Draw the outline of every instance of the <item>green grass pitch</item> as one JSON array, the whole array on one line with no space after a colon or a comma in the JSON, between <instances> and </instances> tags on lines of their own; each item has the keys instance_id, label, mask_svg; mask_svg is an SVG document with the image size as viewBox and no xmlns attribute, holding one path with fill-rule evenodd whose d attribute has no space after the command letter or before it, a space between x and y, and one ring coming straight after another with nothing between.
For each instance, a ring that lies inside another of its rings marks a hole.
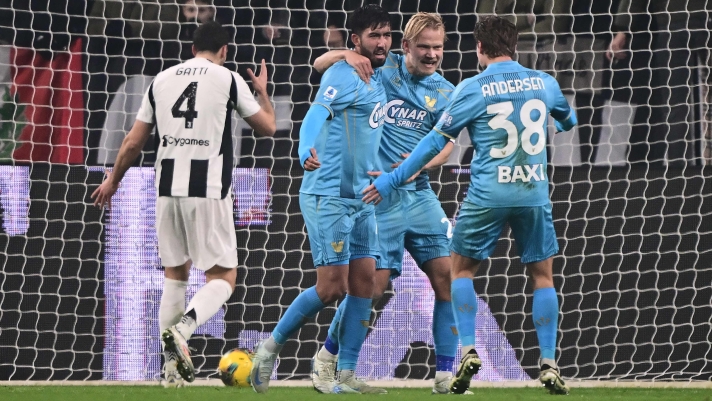
<instances>
[{"instance_id":1,"label":"green grass pitch","mask_svg":"<svg viewBox=\"0 0 712 401\"><path fill-rule=\"evenodd\" d=\"M280 387L271 388L268 394L256 394L250 388L240 389L217 387L190 387L178 389L165 389L155 386L0 386L0 400L7 401L21 400L26 401L38 400L47 401L98 401L111 400L184 401L220 401L277 400L281 401L320 400L356 397L360 400L410 400L431 399L430 390L426 388L410 389L397 388L389 389L389 395L327 395L317 394L312 388L296 387L298 388ZM550 396L544 389L532 388L474 388L474 396L456 396L474 400L495 401L525 401L546 400L553 401L562 397L561 401L585 400L589 401L712 401L712 389L638 388L574 388L568 396Z\"/></svg>"}]
</instances>

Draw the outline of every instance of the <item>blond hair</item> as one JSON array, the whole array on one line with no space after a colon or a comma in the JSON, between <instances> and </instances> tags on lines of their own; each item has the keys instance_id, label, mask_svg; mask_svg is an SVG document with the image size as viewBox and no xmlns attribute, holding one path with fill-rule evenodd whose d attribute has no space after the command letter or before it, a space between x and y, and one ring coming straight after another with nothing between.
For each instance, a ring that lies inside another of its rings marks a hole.
<instances>
[{"instance_id":1,"label":"blond hair","mask_svg":"<svg viewBox=\"0 0 712 401\"><path fill-rule=\"evenodd\" d=\"M445 35L445 27L440 14L423 12L419 12L412 16L406 25L404 32L403 38L409 42L413 42L420 34L424 29L428 28L436 30L442 30Z\"/></svg>"}]
</instances>

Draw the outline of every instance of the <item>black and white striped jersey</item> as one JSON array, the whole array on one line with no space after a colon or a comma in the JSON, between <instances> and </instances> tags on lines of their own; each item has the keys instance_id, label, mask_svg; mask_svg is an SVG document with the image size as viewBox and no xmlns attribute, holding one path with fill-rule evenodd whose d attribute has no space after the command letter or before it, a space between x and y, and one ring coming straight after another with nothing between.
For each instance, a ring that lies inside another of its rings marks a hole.
<instances>
[{"instance_id":1,"label":"black and white striped jersey","mask_svg":"<svg viewBox=\"0 0 712 401\"><path fill-rule=\"evenodd\" d=\"M156 125L155 139L156 153L156 186L159 196L212 198L223 199L230 192L233 164L233 141L231 125L231 114L234 107L242 118L254 115L261 109L242 77L235 73L204 58L194 58L158 74L148 89L137 116L137 120Z\"/></svg>"}]
</instances>

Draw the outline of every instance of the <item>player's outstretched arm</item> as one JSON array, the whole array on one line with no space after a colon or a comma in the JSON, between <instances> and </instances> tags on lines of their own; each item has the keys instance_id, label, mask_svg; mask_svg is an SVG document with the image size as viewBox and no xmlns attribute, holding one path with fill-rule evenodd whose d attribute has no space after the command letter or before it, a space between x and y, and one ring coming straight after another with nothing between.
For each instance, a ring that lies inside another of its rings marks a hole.
<instances>
[{"instance_id":1,"label":"player's outstretched arm","mask_svg":"<svg viewBox=\"0 0 712 401\"><path fill-rule=\"evenodd\" d=\"M252 82L253 87L257 96L260 107L259 111L251 116L243 118L258 135L270 137L274 136L276 129L276 119L275 112L267 91L267 70L264 58L261 63L261 68L260 75L255 75L251 69L246 70Z\"/></svg>"},{"instance_id":2,"label":"player's outstretched arm","mask_svg":"<svg viewBox=\"0 0 712 401\"><path fill-rule=\"evenodd\" d=\"M431 161L426 164L423 168L425 170L435 169L445 164L449 158L450 155L454 147L454 143L451 139L445 146L440 153L434 157ZM390 166L394 169L401 165L404 161L400 161L393 164ZM410 153L403 153L401 156L405 159L410 156ZM410 181L416 177L411 177Z\"/></svg>"},{"instance_id":3,"label":"player's outstretched arm","mask_svg":"<svg viewBox=\"0 0 712 401\"><path fill-rule=\"evenodd\" d=\"M359 76L364 82L369 83L371 77L374 73L371 62L368 58L357 53L351 50L332 50L317 58L314 63L314 68L321 74L338 61L345 60L350 65L355 68Z\"/></svg>"},{"instance_id":4,"label":"player's outstretched arm","mask_svg":"<svg viewBox=\"0 0 712 401\"><path fill-rule=\"evenodd\" d=\"M91 197L94 201L95 206L102 208L106 205L110 206L111 198L118 188L119 184L126 172L131 166L140 153L151 134L153 129L153 125L137 119L134 124L131 130L124 139L118 154L112 173L107 173L107 176L103 183L92 193Z\"/></svg>"},{"instance_id":5,"label":"player's outstretched arm","mask_svg":"<svg viewBox=\"0 0 712 401\"><path fill-rule=\"evenodd\" d=\"M428 170L437 168L445 164L449 158L450 154L451 154L454 147L454 144L452 140L449 140L444 147L431 161L427 163L423 169Z\"/></svg>"},{"instance_id":6,"label":"player's outstretched arm","mask_svg":"<svg viewBox=\"0 0 712 401\"><path fill-rule=\"evenodd\" d=\"M423 170L435 169L445 164L449 158L450 155L454 147L454 143L451 139L442 150L441 152L437 154L434 158L423 167ZM420 171L418 171L406 181L408 183L412 182L420 175ZM391 168L395 169L403 163L403 160L398 162L393 164L392 163ZM376 177L381 175L381 172L373 173L369 172L369 175L376 176ZM410 156L410 153L403 153L401 156L405 159Z\"/></svg>"},{"instance_id":7,"label":"player's outstretched arm","mask_svg":"<svg viewBox=\"0 0 712 401\"><path fill-rule=\"evenodd\" d=\"M426 164L439 154L450 140L434 129L430 133L421 140L410 155L403 163L390 173L381 175L368 187L363 192L364 195L362 199L365 203L379 203L382 198L387 196L394 190L407 182L408 179L424 168Z\"/></svg>"},{"instance_id":8,"label":"player's outstretched arm","mask_svg":"<svg viewBox=\"0 0 712 401\"><path fill-rule=\"evenodd\" d=\"M469 124L471 120L484 111L484 102L482 96L476 94L481 92L476 91L477 87L472 84L477 82L469 79L459 84L452 95L452 101L446 110L441 116L437 124L417 145L410 155L403 163L390 173L382 175L371 185L363 191L364 195L362 199L365 203L378 202L404 183L440 153L451 140L456 138L465 126Z\"/></svg>"}]
</instances>

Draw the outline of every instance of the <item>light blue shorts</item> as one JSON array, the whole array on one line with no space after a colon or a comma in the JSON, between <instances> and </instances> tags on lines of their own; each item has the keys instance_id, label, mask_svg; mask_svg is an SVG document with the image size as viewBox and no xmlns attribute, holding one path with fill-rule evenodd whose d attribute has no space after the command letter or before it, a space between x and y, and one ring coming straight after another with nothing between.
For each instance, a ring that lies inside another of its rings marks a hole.
<instances>
[{"instance_id":1,"label":"light blue shorts","mask_svg":"<svg viewBox=\"0 0 712 401\"><path fill-rule=\"evenodd\" d=\"M455 226L451 249L458 254L478 260L487 259L493 252L506 223L510 225L521 260L525 264L544 260L558 253L559 248L553 222L551 204L534 207L516 207L494 208L481 207L465 200L462 205Z\"/></svg>"},{"instance_id":2,"label":"light blue shorts","mask_svg":"<svg viewBox=\"0 0 712 401\"><path fill-rule=\"evenodd\" d=\"M401 273L404 250L406 248L417 264L421 266L428 261L436 258L450 256L450 245L452 234L452 229L450 221L445 214L437 197L431 189L412 191L399 190L394 192L398 194L388 198L388 202L376 205L376 218L378 225L380 249L382 257L380 269L390 269L392 278L398 277Z\"/></svg>"},{"instance_id":3,"label":"light blue shorts","mask_svg":"<svg viewBox=\"0 0 712 401\"><path fill-rule=\"evenodd\" d=\"M380 258L374 205L366 205L359 199L351 199L329 196L313 195L300 193L300 208L305 221L315 267L330 265L337 265L348 264L349 260L367 257L375 258L378 266Z\"/></svg>"}]
</instances>

